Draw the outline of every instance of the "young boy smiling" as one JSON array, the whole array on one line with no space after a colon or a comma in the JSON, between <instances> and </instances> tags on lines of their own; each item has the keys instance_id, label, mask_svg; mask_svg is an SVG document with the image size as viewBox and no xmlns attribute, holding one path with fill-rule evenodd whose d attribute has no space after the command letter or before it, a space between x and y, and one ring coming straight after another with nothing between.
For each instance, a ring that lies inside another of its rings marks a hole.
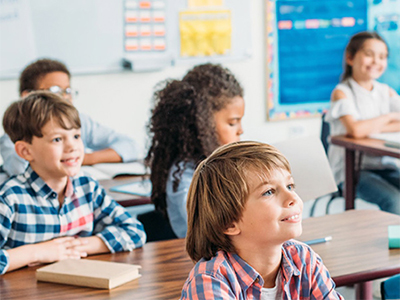
<instances>
[{"instance_id":1,"label":"young boy smiling","mask_svg":"<svg viewBox=\"0 0 400 300\"><path fill-rule=\"evenodd\" d=\"M303 203L295 191L289 164L285 157L273 147L265 144L253 142L238 142L221 147L215 151L197 167L189 190L187 206L188 216L188 231L186 241L187 253L196 263L183 287L181 299L344 299L335 290L335 285L321 259L311 248L304 244L290 239L300 236L302 231L301 218Z\"/></svg>"},{"instance_id":2,"label":"young boy smiling","mask_svg":"<svg viewBox=\"0 0 400 300\"><path fill-rule=\"evenodd\" d=\"M78 259L91 254L131 250L142 246L146 237L141 224L132 218L124 209L108 196L95 180L79 174L84 154L84 148L80 135L80 123L79 114L72 104L51 92L35 92L24 99L13 103L4 114L3 127L14 143L17 154L30 163L24 174L12 177L0 187L0 274L28 265L40 263L48 263L69 258Z\"/></svg>"},{"instance_id":3,"label":"young boy smiling","mask_svg":"<svg viewBox=\"0 0 400 300\"><path fill-rule=\"evenodd\" d=\"M95 121L86 114L80 113L81 129L81 138L86 150L93 150L86 152L83 158L83 165L91 165L101 163L106 163L129 162L140 158L140 148L134 140L127 136L119 133ZM77 92L71 88L71 75L67 67L60 61L49 59L40 59L28 65L21 73L19 80L19 92L22 99L34 91L46 90L57 94L68 101L72 103ZM23 173L28 165L27 161L18 156L15 150L14 144L8 135L6 134L0 137L0 153L3 159L3 169L9 176L16 175Z\"/></svg>"}]
</instances>

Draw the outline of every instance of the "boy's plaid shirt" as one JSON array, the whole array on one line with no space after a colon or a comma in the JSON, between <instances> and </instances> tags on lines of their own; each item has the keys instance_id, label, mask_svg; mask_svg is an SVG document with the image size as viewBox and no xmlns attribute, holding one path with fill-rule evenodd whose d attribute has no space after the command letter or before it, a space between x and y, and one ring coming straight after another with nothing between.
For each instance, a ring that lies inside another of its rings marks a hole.
<instances>
[{"instance_id":1,"label":"boy's plaid shirt","mask_svg":"<svg viewBox=\"0 0 400 300\"><path fill-rule=\"evenodd\" d=\"M4 274L9 266L7 250L27 244L32 244L45 241L64 236L74 236L85 237L96 235L103 240L111 252L128 251L141 246L145 243L146 236L142 224L130 216L125 209L108 196L98 182L91 178L81 174L69 179L66 188L64 203L60 206L57 193L52 190L29 166L24 174L12 177L0 187L0 274Z\"/></svg>"},{"instance_id":2,"label":"boy's plaid shirt","mask_svg":"<svg viewBox=\"0 0 400 300\"><path fill-rule=\"evenodd\" d=\"M216 256L207 261L202 259L196 264L190 273L188 278L184 285L181 298L194 300L205 299L231 299L244 300L261 299L261 293L264 282L260 274L236 254L227 253L223 251L218 251ZM327 299L344 300L342 296L334 290L335 285L321 259L310 247L302 243L292 240L284 243L282 247L282 259L280 268L282 281L281 287L282 291L282 297L285 300L306 299Z\"/></svg>"}]
</instances>

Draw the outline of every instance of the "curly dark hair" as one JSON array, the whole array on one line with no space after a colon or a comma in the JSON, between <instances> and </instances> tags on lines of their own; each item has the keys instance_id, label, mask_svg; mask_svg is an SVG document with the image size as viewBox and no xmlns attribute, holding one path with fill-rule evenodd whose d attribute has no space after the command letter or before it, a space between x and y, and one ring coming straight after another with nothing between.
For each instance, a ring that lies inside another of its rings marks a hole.
<instances>
[{"instance_id":1,"label":"curly dark hair","mask_svg":"<svg viewBox=\"0 0 400 300\"><path fill-rule=\"evenodd\" d=\"M40 59L28 65L22 72L19 79L19 92L21 96L24 91L28 91L28 92L37 90L38 86L38 82L46 75L53 72L62 72L66 74L70 77L70 73L66 66L61 62L55 60L44 58L45 59Z\"/></svg>"},{"instance_id":2,"label":"curly dark hair","mask_svg":"<svg viewBox=\"0 0 400 300\"><path fill-rule=\"evenodd\" d=\"M221 65L209 64L196 66L186 74L182 80L171 80L161 83L161 88L156 91L153 98L155 104L148 127L149 135L152 140L145 162L151 168L151 179L153 187L151 198L157 209L166 214L166 184L170 168L175 164L177 169L174 173L173 189L176 191L187 163L191 161L197 164L203 159L212 153L219 145L214 122L214 113L222 109L237 96L243 97L243 89L232 73Z\"/></svg>"}]
</instances>

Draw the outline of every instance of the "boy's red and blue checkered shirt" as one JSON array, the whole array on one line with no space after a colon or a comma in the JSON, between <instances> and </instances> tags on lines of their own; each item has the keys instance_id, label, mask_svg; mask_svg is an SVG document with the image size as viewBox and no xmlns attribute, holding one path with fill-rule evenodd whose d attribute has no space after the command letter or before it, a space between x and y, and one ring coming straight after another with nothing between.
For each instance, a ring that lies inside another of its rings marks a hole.
<instances>
[{"instance_id":1,"label":"boy's red and blue checkered shirt","mask_svg":"<svg viewBox=\"0 0 400 300\"><path fill-rule=\"evenodd\" d=\"M258 272L236 254L229 253L222 251L218 251L215 257L208 260L201 259L194 267L191 271L183 287L181 299L189 299L193 300L204 299L236 299L240 300L261 299L261 294L264 281ZM282 257L280 269L282 276L281 288L282 290L282 299L294 300L297 299L330 299L343 300L343 298L339 293L335 291L335 285L321 259L310 247L302 243L292 240L284 243L282 247Z\"/></svg>"},{"instance_id":2,"label":"boy's red and blue checkered shirt","mask_svg":"<svg viewBox=\"0 0 400 300\"><path fill-rule=\"evenodd\" d=\"M142 224L131 216L124 208L107 195L105 191L96 180L80 174L67 180L64 203L60 206L57 193L46 184L29 165L23 174L11 178L0 186L0 274L4 274L7 270L9 265L7 250L24 245L37 243L65 236L71 236L86 237L95 235L101 238L112 253L120 251L130 251L141 246L145 243L146 237Z\"/></svg>"}]
</instances>

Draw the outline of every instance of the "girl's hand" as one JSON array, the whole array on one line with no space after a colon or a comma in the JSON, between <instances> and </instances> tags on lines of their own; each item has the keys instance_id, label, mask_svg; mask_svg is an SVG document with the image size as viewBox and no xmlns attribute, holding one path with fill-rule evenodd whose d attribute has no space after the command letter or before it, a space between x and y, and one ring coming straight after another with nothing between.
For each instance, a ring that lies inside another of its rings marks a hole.
<instances>
[{"instance_id":1,"label":"girl's hand","mask_svg":"<svg viewBox=\"0 0 400 300\"><path fill-rule=\"evenodd\" d=\"M48 241L39 243L33 245L35 254L36 260L33 264L42 263L49 263L58 261L66 259L79 259L82 257L86 257L88 253L77 250L76 248L81 246L87 243L87 241L83 239L79 239L72 237L63 237L55 239Z\"/></svg>"}]
</instances>

